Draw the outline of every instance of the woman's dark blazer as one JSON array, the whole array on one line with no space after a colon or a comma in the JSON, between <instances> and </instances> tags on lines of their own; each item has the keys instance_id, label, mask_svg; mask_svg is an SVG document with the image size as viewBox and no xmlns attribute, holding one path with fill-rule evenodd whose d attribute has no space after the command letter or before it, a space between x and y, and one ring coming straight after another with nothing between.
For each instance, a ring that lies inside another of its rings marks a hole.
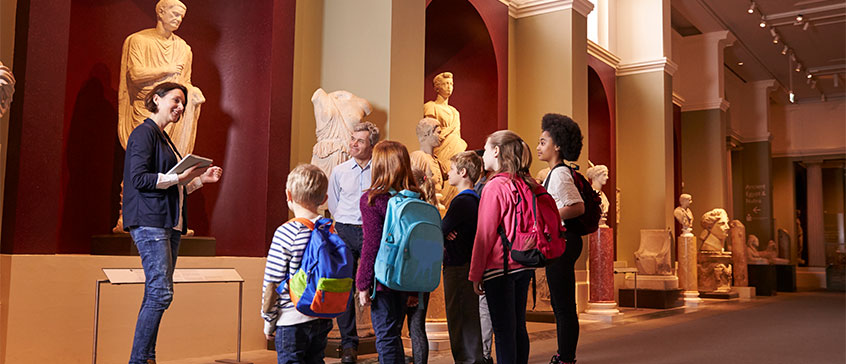
<instances>
[{"instance_id":1,"label":"woman's dark blazer","mask_svg":"<svg viewBox=\"0 0 846 364\"><path fill-rule=\"evenodd\" d=\"M127 141L123 176L124 180L122 206L124 230L141 226L167 228L172 228L178 224L178 211L181 211L183 218L182 233L185 234L187 223L185 208L179 209L179 192L176 184L164 190L156 189L158 173L165 173L178 163L177 156L170 147L168 138L149 117L141 124L134 129Z\"/></svg>"}]
</instances>

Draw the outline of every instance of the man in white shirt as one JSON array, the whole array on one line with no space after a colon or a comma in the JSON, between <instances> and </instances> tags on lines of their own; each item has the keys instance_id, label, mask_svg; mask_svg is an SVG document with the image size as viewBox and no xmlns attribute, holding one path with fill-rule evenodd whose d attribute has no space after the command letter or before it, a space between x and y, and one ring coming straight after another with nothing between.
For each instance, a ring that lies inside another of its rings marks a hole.
<instances>
[{"instance_id":1,"label":"man in white shirt","mask_svg":"<svg viewBox=\"0 0 846 364\"><path fill-rule=\"evenodd\" d=\"M352 251L355 262L356 271L362 248L362 219L359 206L361 195L371 186L371 170L370 163L373 147L379 140L379 129L370 122L364 122L359 124L354 128L350 142L350 151L351 159L333 168L329 181L328 200L328 208L334 220L337 233ZM355 363L357 358L357 350L359 340L356 329L355 305L352 298L355 292L353 292L347 306L347 311L336 319L341 335L342 363Z\"/></svg>"}]
</instances>

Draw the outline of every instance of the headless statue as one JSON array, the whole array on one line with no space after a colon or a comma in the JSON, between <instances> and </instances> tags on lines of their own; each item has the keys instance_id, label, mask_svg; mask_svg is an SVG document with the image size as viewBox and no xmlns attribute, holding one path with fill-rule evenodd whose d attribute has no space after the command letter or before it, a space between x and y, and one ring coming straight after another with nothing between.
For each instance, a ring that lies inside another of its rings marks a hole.
<instances>
[{"instance_id":1,"label":"headless statue","mask_svg":"<svg viewBox=\"0 0 846 364\"><path fill-rule=\"evenodd\" d=\"M313 155L311 163L321 168L328 177L331 173L334 167L350 159L349 148L350 140L357 125L361 123L363 118L372 112L372 108L368 101L344 90L334 91L328 94L320 87L313 94L311 100L314 106L314 113L316 124L316 143L313 148Z\"/></svg>"}]
</instances>

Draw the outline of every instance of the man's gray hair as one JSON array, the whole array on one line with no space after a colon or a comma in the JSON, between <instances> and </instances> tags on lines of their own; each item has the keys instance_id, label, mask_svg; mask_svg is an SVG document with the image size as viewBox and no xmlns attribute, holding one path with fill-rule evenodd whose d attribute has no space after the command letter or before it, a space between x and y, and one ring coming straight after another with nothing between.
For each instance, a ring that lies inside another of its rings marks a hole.
<instances>
[{"instance_id":1,"label":"man's gray hair","mask_svg":"<svg viewBox=\"0 0 846 364\"><path fill-rule=\"evenodd\" d=\"M380 133L379 128L370 122L362 122L354 127L353 132L368 131L369 133L369 138L370 146L374 146L378 142L380 138Z\"/></svg>"}]
</instances>

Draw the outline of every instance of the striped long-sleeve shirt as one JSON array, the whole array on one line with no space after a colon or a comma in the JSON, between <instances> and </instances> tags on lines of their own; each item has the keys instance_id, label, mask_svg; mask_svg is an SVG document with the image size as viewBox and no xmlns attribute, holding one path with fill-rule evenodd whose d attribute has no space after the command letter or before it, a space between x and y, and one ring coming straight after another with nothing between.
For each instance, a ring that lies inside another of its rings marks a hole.
<instances>
[{"instance_id":1,"label":"striped long-sleeve shirt","mask_svg":"<svg viewBox=\"0 0 846 364\"><path fill-rule=\"evenodd\" d=\"M274 291L286 277L292 277L300 267L302 258L311 236L311 230L301 222L295 221L290 221L278 227L274 234L268 254L263 283L262 308L261 316L265 321L264 330L267 335L274 332L277 326L289 326L309 321L317 318L304 315L297 311L289 296L287 282L283 288L283 293L278 294Z\"/></svg>"}]
</instances>

